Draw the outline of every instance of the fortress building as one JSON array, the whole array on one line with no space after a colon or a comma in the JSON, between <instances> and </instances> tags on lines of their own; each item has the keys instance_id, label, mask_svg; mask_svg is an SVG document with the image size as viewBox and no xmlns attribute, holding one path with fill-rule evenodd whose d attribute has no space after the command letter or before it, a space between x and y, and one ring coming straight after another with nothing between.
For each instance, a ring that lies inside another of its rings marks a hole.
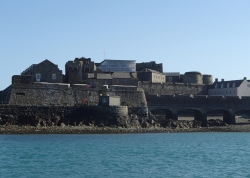
<instances>
[{"instance_id":1,"label":"fortress building","mask_svg":"<svg viewBox=\"0 0 250 178\"><path fill-rule=\"evenodd\" d=\"M58 83L62 83L63 81L63 77L62 70L59 70L58 66L46 59L47 60L45 60L38 64L33 64L20 74L22 75L20 76L33 76L35 82L41 82ZM17 82L17 78L14 79L14 82ZM22 77L22 81L24 78L25 77ZM29 79L32 81L33 81L33 79Z\"/></svg>"},{"instance_id":2,"label":"fortress building","mask_svg":"<svg viewBox=\"0 0 250 178\"><path fill-rule=\"evenodd\" d=\"M137 63L136 64L136 71L142 71L146 68L157 71L162 73L163 71L163 67L162 63L158 64L154 61L149 62Z\"/></svg>"},{"instance_id":3,"label":"fortress building","mask_svg":"<svg viewBox=\"0 0 250 178\"><path fill-rule=\"evenodd\" d=\"M208 94L209 96L213 95L230 96L239 96L237 97L246 96L250 96L250 82L245 76L244 79L240 80L223 81L225 80L223 79L220 81L216 78L215 82L212 84L208 90Z\"/></svg>"},{"instance_id":4,"label":"fortress building","mask_svg":"<svg viewBox=\"0 0 250 178\"><path fill-rule=\"evenodd\" d=\"M202 75L200 72L196 71L192 71L190 72L186 72L183 77L183 83L197 84L201 85L203 84L207 85L211 85L213 82L212 83L213 79L213 76L211 75Z\"/></svg>"},{"instance_id":5,"label":"fortress building","mask_svg":"<svg viewBox=\"0 0 250 178\"><path fill-rule=\"evenodd\" d=\"M115 60L105 59L104 61L99 64L97 64L97 68L102 72L135 72L136 70L136 64L135 60Z\"/></svg>"},{"instance_id":6,"label":"fortress building","mask_svg":"<svg viewBox=\"0 0 250 178\"><path fill-rule=\"evenodd\" d=\"M145 68L143 71L137 72L137 76L139 81L148 81L154 83L165 83L166 79L166 78L165 74L161 73L157 71Z\"/></svg>"},{"instance_id":7,"label":"fortress building","mask_svg":"<svg viewBox=\"0 0 250 178\"><path fill-rule=\"evenodd\" d=\"M65 66L66 73L65 77L65 81L66 83L75 84L87 83L87 79L85 74L94 72L95 70L96 72L96 67L95 63L91 61L91 58L87 58L81 57L83 58L75 58L75 60L73 61L68 61Z\"/></svg>"},{"instance_id":8,"label":"fortress building","mask_svg":"<svg viewBox=\"0 0 250 178\"><path fill-rule=\"evenodd\" d=\"M178 72L164 72L164 73L166 77L166 82L180 82L180 73Z\"/></svg>"}]
</instances>

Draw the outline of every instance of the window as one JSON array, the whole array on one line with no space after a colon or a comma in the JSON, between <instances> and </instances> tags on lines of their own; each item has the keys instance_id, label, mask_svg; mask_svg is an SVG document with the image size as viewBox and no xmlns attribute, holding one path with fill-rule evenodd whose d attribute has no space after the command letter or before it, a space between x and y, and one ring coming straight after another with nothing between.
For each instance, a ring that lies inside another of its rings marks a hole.
<instances>
[{"instance_id":1,"label":"window","mask_svg":"<svg viewBox=\"0 0 250 178\"><path fill-rule=\"evenodd\" d=\"M52 79L56 80L54 79L56 79L56 74L52 74Z\"/></svg>"},{"instance_id":2,"label":"window","mask_svg":"<svg viewBox=\"0 0 250 178\"><path fill-rule=\"evenodd\" d=\"M228 89L230 86L228 82L227 87Z\"/></svg>"},{"instance_id":3,"label":"window","mask_svg":"<svg viewBox=\"0 0 250 178\"><path fill-rule=\"evenodd\" d=\"M215 89L217 89L217 83L215 86Z\"/></svg>"},{"instance_id":4,"label":"window","mask_svg":"<svg viewBox=\"0 0 250 178\"><path fill-rule=\"evenodd\" d=\"M235 83L233 83L232 87L235 87Z\"/></svg>"},{"instance_id":5,"label":"window","mask_svg":"<svg viewBox=\"0 0 250 178\"><path fill-rule=\"evenodd\" d=\"M119 79L117 79L117 83L119 83Z\"/></svg>"},{"instance_id":6,"label":"window","mask_svg":"<svg viewBox=\"0 0 250 178\"><path fill-rule=\"evenodd\" d=\"M172 82L172 77L168 77L168 81L171 82Z\"/></svg>"},{"instance_id":7,"label":"window","mask_svg":"<svg viewBox=\"0 0 250 178\"><path fill-rule=\"evenodd\" d=\"M16 95L21 95L25 96L25 93L16 93Z\"/></svg>"},{"instance_id":8,"label":"window","mask_svg":"<svg viewBox=\"0 0 250 178\"><path fill-rule=\"evenodd\" d=\"M39 82L40 82L41 78L41 74L36 74L36 81Z\"/></svg>"},{"instance_id":9,"label":"window","mask_svg":"<svg viewBox=\"0 0 250 178\"><path fill-rule=\"evenodd\" d=\"M102 99L102 103L107 103L107 98L103 97Z\"/></svg>"},{"instance_id":10,"label":"window","mask_svg":"<svg viewBox=\"0 0 250 178\"><path fill-rule=\"evenodd\" d=\"M224 86L222 82L221 87L222 89Z\"/></svg>"}]
</instances>

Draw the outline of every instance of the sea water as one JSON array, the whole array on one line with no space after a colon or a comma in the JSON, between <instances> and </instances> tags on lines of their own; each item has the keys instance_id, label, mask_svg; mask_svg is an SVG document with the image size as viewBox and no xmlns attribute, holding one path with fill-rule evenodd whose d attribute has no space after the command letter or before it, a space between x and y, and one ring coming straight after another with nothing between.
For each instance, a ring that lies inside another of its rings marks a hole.
<instances>
[{"instance_id":1,"label":"sea water","mask_svg":"<svg viewBox=\"0 0 250 178\"><path fill-rule=\"evenodd\" d=\"M168 177L172 178L177 177L198 178L202 177L207 178L231 177L235 178L250 177L250 133L161 133L155 134L119 134L53 135L0 135L0 177L29 177L31 178L48 177L111 177L115 178L122 177L139 177L143 178L148 177Z\"/></svg>"}]
</instances>

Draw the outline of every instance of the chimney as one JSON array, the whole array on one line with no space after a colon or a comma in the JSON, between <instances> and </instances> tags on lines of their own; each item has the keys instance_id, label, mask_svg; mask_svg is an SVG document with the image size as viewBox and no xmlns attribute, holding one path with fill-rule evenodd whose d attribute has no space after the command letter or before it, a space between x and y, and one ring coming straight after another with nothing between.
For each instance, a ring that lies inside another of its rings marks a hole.
<instances>
[{"instance_id":1,"label":"chimney","mask_svg":"<svg viewBox=\"0 0 250 178\"><path fill-rule=\"evenodd\" d=\"M215 78L215 82L218 82L218 78Z\"/></svg>"},{"instance_id":2,"label":"chimney","mask_svg":"<svg viewBox=\"0 0 250 178\"><path fill-rule=\"evenodd\" d=\"M247 80L247 77L244 77L244 80Z\"/></svg>"},{"instance_id":3,"label":"chimney","mask_svg":"<svg viewBox=\"0 0 250 178\"><path fill-rule=\"evenodd\" d=\"M221 79L221 82L224 82L224 79Z\"/></svg>"}]
</instances>

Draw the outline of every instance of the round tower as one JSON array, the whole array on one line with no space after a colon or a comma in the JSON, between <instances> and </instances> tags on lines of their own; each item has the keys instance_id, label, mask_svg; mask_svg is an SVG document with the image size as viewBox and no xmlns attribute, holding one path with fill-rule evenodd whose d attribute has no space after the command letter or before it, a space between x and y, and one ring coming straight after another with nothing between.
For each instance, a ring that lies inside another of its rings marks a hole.
<instances>
[{"instance_id":1,"label":"round tower","mask_svg":"<svg viewBox=\"0 0 250 178\"><path fill-rule=\"evenodd\" d=\"M204 76L203 74L203 84L208 85L214 84L213 83L213 77L214 76L205 74Z\"/></svg>"},{"instance_id":2,"label":"round tower","mask_svg":"<svg viewBox=\"0 0 250 178\"><path fill-rule=\"evenodd\" d=\"M197 71L192 71L190 72L186 72L184 75L184 81L182 82L186 83L201 84L203 84L203 77L201 73Z\"/></svg>"}]
</instances>

